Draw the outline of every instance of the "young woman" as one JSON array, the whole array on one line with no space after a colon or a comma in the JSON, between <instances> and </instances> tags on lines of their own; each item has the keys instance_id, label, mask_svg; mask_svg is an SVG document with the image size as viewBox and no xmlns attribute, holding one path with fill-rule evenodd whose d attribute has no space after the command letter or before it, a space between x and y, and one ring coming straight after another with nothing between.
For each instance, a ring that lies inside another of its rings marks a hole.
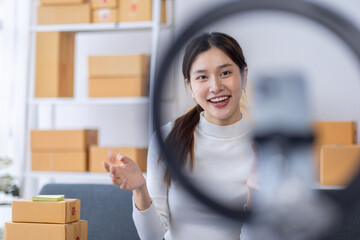
<instances>
[{"instance_id":1,"label":"young woman","mask_svg":"<svg viewBox=\"0 0 360 240\"><path fill-rule=\"evenodd\" d=\"M181 164L190 179L211 197L231 207L241 207L246 204L248 192L247 181L250 175L250 170L254 157L250 139L250 124L244 119L240 110L239 102L245 88L247 79L247 65L241 48L235 39L223 33L214 32L204 34L196 38L187 46L183 61L183 73L186 84L197 104L193 109L173 122L163 126L167 143L174 147L181 160ZM150 143L148 155L147 180L143 177L141 170L134 161L124 156L118 157L122 164L118 166L114 166L104 163L106 170L111 173L112 183L124 189L133 191L133 218L141 239L147 239L151 240L162 239L182 240L187 239L239 239L241 230L242 224L223 217L204 206L190 195L178 182L172 178L153 137Z\"/></svg>"}]
</instances>

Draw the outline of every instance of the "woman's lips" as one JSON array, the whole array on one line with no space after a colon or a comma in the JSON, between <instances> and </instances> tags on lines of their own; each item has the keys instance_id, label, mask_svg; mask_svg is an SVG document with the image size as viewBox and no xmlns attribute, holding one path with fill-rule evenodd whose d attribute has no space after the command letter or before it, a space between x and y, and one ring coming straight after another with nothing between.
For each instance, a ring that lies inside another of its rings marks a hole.
<instances>
[{"instance_id":1,"label":"woman's lips","mask_svg":"<svg viewBox=\"0 0 360 240\"><path fill-rule=\"evenodd\" d=\"M218 107L222 107L228 104L230 100L231 96L218 96L220 97L215 97L208 100L209 103L213 106Z\"/></svg>"}]
</instances>

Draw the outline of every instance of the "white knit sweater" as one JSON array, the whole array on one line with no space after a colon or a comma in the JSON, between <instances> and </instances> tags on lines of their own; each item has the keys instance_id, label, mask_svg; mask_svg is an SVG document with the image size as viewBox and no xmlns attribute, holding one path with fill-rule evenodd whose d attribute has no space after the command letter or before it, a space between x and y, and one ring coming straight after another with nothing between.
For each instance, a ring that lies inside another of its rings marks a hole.
<instances>
[{"instance_id":1,"label":"white knit sweater","mask_svg":"<svg viewBox=\"0 0 360 240\"><path fill-rule=\"evenodd\" d=\"M174 180L169 189L163 181L165 167L163 163L158 163L159 156L156 141L153 136L149 147L147 173L147 184L152 201L151 205L146 211L140 211L133 205L133 218L140 237L144 240L161 240L165 236L165 240L205 239L228 240L239 239L242 225L240 222L234 222L210 210L195 199ZM254 156L251 146L250 132L251 126L243 119L231 125L223 126L214 125L206 120L201 112L200 121L194 133L195 138L194 151L195 160L193 172L188 171L189 178L205 192L212 197L231 207L240 207L245 204L248 190L245 182L249 176L251 166ZM169 133L173 124L170 123L164 126L165 135Z\"/></svg>"}]
</instances>

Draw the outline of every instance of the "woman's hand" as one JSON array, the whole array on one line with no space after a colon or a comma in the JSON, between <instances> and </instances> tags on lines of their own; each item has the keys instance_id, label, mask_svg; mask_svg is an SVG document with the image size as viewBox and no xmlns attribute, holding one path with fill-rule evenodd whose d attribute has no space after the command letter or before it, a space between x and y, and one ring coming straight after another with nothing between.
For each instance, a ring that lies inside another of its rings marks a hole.
<instances>
[{"instance_id":1,"label":"woman's hand","mask_svg":"<svg viewBox=\"0 0 360 240\"><path fill-rule=\"evenodd\" d=\"M142 172L136 162L125 156L118 154L117 160L120 161L120 165L111 165L107 162L103 162L104 167L106 171L110 173L110 176L114 185L119 185L121 189L126 190L134 190L139 189L145 186L146 182ZM109 159L110 163L115 163L116 160L114 156L111 156Z\"/></svg>"}]
</instances>

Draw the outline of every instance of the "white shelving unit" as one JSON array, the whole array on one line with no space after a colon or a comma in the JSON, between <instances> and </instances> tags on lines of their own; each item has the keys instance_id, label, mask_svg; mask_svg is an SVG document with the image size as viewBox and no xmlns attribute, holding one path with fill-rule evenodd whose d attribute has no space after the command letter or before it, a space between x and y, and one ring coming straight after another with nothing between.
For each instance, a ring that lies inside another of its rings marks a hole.
<instances>
[{"instance_id":1,"label":"white shelving unit","mask_svg":"<svg viewBox=\"0 0 360 240\"><path fill-rule=\"evenodd\" d=\"M100 33L120 31L130 31L147 30L151 31L151 45L150 76L149 93L152 92L155 73L159 40L160 30L164 28L171 28L172 8L172 2L167 0L167 24L165 25L160 23L161 4L161 0L152 0L153 4L152 14L153 18L152 21L123 23L100 23L80 24L58 25L36 25L36 8L38 4L36 0L32 0L33 2L31 9L30 42L30 54L28 76L28 88L26 122L27 122L26 131L27 134L25 147L24 172L23 196L28 197L37 193L41 181L50 182L55 182L59 179L73 179L75 183L79 180L84 181L95 181L101 183L110 183L109 175L105 173L77 172L43 172L31 170L31 157L29 133L30 129L36 128L37 115L35 118L39 107L46 106L51 108L51 118L54 118L54 113L57 107L68 106L121 106L125 105L138 106L147 106L149 110L149 114L151 113L149 97L104 98L98 98L80 97L75 95L75 85L74 88L74 98L34 98L35 68L35 64L36 32L73 32L80 33L98 32ZM148 129L150 134L152 131L152 124L151 117L149 117Z\"/></svg>"},{"instance_id":2,"label":"white shelving unit","mask_svg":"<svg viewBox=\"0 0 360 240\"><path fill-rule=\"evenodd\" d=\"M91 98L81 100L77 100L66 98L55 98L57 99L51 98L32 99L27 103L30 105L52 105L56 106L65 105L72 105L70 106L77 105L112 105L133 104L135 105L140 104L149 104L149 98L147 97L126 97L122 98L95 98L91 99Z\"/></svg>"}]
</instances>

